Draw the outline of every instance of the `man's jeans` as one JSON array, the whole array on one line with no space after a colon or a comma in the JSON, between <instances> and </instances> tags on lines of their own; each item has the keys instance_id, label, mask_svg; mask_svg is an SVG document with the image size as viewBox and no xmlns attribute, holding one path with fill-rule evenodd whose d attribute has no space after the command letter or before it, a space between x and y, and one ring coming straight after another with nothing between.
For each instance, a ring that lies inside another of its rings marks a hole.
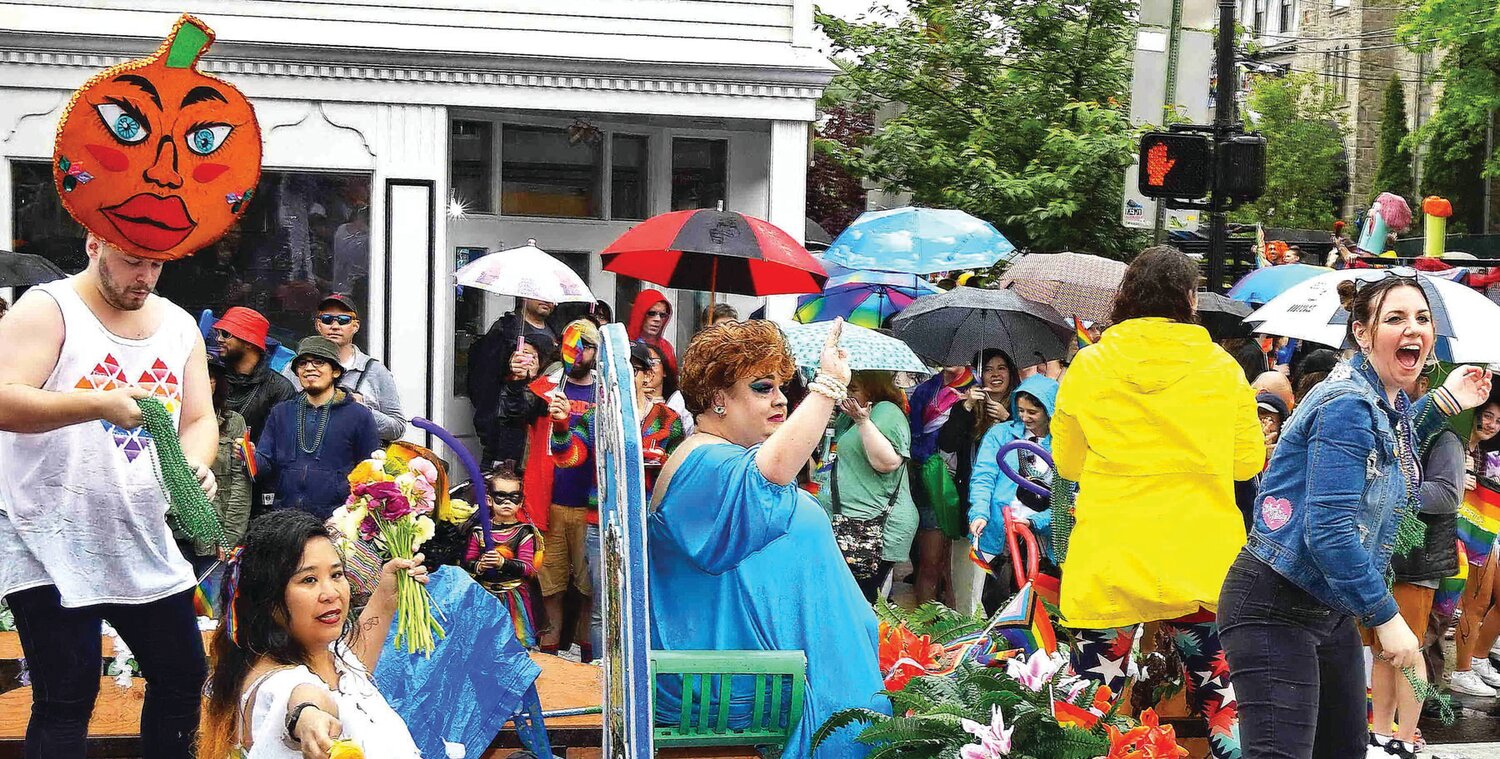
<instances>
[{"instance_id":1,"label":"man's jeans","mask_svg":"<svg viewBox=\"0 0 1500 759\"><path fill-rule=\"evenodd\" d=\"M24 747L26 759L82 759L86 754L87 728L101 681L101 620L108 620L130 649L147 682L141 718L142 755L150 759L191 758L207 667L193 606L192 589L143 605L108 604L81 608L63 608L55 586L44 586L12 593L5 598L14 616L33 687L33 704Z\"/></svg>"},{"instance_id":2,"label":"man's jeans","mask_svg":"<svg viewBox=\"0 0 1500 759\"><path fill-rule=\"evenodd\" d=\"M1227 655L1231 679L1239 704L1240 735L1243 759L1289 759L1363 757L1368 735L1363 649L1353 618L1331 610L1246 551L1242 552L1228 573L1221 592L1218 613L1219 636Z\"/></svg>"}]
</instances>

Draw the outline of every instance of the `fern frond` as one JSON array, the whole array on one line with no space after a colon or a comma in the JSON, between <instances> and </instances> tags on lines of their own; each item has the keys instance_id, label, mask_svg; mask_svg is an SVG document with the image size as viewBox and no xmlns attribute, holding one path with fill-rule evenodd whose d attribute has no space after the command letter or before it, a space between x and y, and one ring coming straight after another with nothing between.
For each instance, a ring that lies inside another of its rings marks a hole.
<instances>
[{"instance_id":1,"label":"fern frond","mask_svg":"<svg viewBox=\"0 0 1500 759\"><path fill-rule=\"evenodd\" d=\"M892 718L887 715L869 709L853 708L839 711L832 715L812 736L811 746L815 749L832 734L848 726L861 723L868 724L875 724Z\"/></svg>"}]
</instances>

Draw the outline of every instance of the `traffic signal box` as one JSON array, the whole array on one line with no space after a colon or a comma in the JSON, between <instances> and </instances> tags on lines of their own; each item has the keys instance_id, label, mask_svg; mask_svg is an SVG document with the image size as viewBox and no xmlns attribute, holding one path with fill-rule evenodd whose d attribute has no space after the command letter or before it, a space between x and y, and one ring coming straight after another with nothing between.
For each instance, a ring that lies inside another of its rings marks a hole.
<instances>
[{"instance_id":1,"label":"traffic signal box","mask_svg":"<svg viewBox=\"0 0 1500 759\"><path fill-rule=\"evenodd\" d=\"M1216 180L1219 192L1233 201L1249 201L1259 197L1264 189L1265 139L1254 134L1235 134L1220 142L1216 149L1212 135L1196 131L1147 132L1140 141L1138 189L1146 197L1189 201L1203 198L1214 192Z\"/></svg>"}]
</instances>

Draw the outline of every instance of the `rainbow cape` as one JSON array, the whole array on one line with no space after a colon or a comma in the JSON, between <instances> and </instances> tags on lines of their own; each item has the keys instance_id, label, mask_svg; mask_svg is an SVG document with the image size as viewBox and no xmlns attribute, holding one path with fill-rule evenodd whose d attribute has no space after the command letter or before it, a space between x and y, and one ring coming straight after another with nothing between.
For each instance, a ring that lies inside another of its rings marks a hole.
<instances>
[{"instance_id":1,"label":"rainbow cape","mask_svg":"<svg viewBox=\"0 0 1500 759\"><path fill-rule=\"evenodd\" d=\"M1500 492L1490 489L1482 480L1476 489L1467 492L1459 509L1457 532L1471 566L1484 566L1500 532Z\"/></svg>"}]
</instances>

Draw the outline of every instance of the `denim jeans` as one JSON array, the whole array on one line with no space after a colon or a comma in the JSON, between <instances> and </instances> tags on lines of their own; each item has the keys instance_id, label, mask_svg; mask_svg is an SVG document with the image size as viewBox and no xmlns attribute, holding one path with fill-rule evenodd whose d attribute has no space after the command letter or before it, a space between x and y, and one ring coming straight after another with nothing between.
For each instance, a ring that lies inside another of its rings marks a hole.
<instances>
[{"instance_id":1,"label":"denim jeans","mask_svg":"<svg viewBox=\"0 0 1500 759\"><path fill-rule=\"evenodd\" d=\"M1336 613L1247 552L1242 552L1230 569L1222 589L1218 613L1219 635L1227 656L1231 679L1239 704L1239 724L1243 759L1339 759L1364 756L1368 735L1363 648L1352 617Z\"/></svg>"},{"instance_id":2,"label":"denim jeans","mask_svg":"<svg viewBox=\"0 0 1500 759\"><path fill-rule=\"evenodd\" d=\"M108 620L132 652L147 683L141 717L142 756L152 759L190 758L198 727L201 696L208 671L194 612L192 590L140 605L109 604L79 608L64 608L54 585L14 592L4 598L12 611L33 684L33 704L24 747L26 759L82 759L86 753L87 728L101 681L100 620Z\"/></svg>"},{"instance_id":3,"label":"denim jeans","mask_svg":"<svg viewBox=\"0 0 1500 759\"><path fill-rule=\"evenodd\" d=\"M600 525L589 524L585 534L585 555L593 586L589 640L595 657L605 657L603 645L603 615L604 599L602 593L604 586Z\"/></svg>"}]
</instances>

